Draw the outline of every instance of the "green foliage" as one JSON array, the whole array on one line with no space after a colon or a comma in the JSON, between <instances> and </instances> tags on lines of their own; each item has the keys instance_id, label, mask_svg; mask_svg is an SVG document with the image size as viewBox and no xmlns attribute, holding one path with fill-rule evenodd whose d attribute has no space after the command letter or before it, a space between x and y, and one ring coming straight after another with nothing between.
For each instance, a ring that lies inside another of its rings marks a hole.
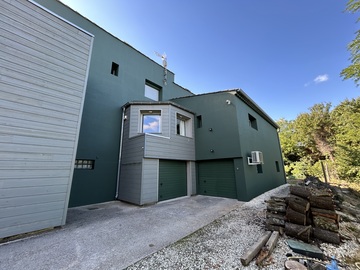
<instances>
[{"instance_id":1,"label":"green foliage","mask_svg":"<svg viewBox=\"0 0 360 270\"><path fill-rule=\"evenodd\" d=\"M355 39L351 42L349 43L348 48L348 49L350 53L350 58L351 64L350 66L343 69L340 74L344 79L353 79L357 86L358 84L359 86L360 76L360 53L359 55L360 49L360 32L359 29L356 33ZM352 13L357 13L360 9L360 0L349 0L347 4L347 6L346 10Z\"/></svg>"},{"instance_id":2,"label":"green foliage","mask_svg":"<svg viewBox=\"0 0 360 270\"><path fill-rule=\"evenodd\" d=\"M285 171L288 177L299 178L303 178L309 175L316 176L324 179L324 174L321 163L323 163L327 176L333 179L343 179L349 181L360 183L360 137L358 133L360 132L360 98L355 99L346 100L341 103L331 111L331 103L320 104L316 104L308 110L309 112L300 114L295 120L291 121L281 119L277 122L280 127L280 131L279 135L284 157Z\"/></svg>"},{"instance_id":3,"label":"green foliage","mask_svg":"<svg viewBox=\"0 0 360 270\"><path fill-rule=\"evenodd\" d=\"M336 132L335 137L336 143L335 147L337 170L340 177L345 180L360 182L360 138L359 134L360 130L360 98L349 100L344 101L335 108L332 113L333 121L336 127Z\"/></svg>"}]
</instances>

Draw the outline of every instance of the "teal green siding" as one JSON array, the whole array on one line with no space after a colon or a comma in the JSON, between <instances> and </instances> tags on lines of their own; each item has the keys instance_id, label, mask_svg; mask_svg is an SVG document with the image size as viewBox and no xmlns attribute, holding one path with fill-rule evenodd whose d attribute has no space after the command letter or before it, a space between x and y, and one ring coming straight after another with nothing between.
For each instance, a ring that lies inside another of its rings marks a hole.
<instances>
[{"instance_id":1,"label":"teal green siding","mask_svg":"<svg viewBox=\"0 0 360 270\"><path fill-rule=\"evenodd\" d=\"M232 198L237 198L237 193L235 177L234 166L233 160L213 160L209 161L203 161L198 163L198 176L199 190L199 194L203 195L212 196Z\"/></svg>"},{"instance_id":2,"label":"teal green siding","mask_svg":"<svg viewBox=\"0 0 360 270\"><path fill-rule=\"evenodd\" d=\"M237 116L239 120L238 131L240 135L240 142L242 146L242 152L244 168L244 174L246 183L247 197L247 201L267 191L285 183L284 166L280 166L280 172L277 172L276 167L276 161L278 161L279 165L283 164L277 129L273 126L256 112L247 106L237 103ZM248 165L247 158L251 156L251 151L255 151L262 151L264 159L264 164L262 164L262 173L259 173L256 165ZM257 129L252 128L249 122L249 114L255 118L257 123Z\"/></svg>"},{"instance_id":3,"label":"teal green siding","mask_svg":"<svg viewBox=\"0 0 360 270\"><path fill-rule=\"evenodd\" d=\"M187 195L187 170L185 161L161 160L159 162L159 201L167 200Z\"/></svg>"},{"instance_id":4,"label":"teal green siding","mask_svg":"<svg viewBox=\"0 0 360 270\"><path fill-rule=\"evenodd\" d=\"M121 123L121 106L130 101L150 101L144 94L145 81L148 80L162 87L161 99L166 100L176 97L191 95L191 93L174 83L174 74L169 70L167 74L167 85L162 84L164 71L162 66L144 55L132 47L125 43L57 1L53 0L35 0L40 4L62 17L95 35L94 41L82 120L79 139L77 155L77 159L91 159L96 161L94 170L75 171L74 176L69 206L74 206L109 201L115 198L118 164ZM119 68L118 76L111 75L111 68L112 62L118 63Z\"/></svg>"},{"instance_id":5,"label":"teal green siding","mask_svg":"<svg viewBox=\"0 0 360 270\"><path fill-rule=\"evenodd\" d=\"M241 157L241 150L235 102L239 101L233 94L226 92L220 92L222 93L193 96L189 98L174 99L173 101L195 112L197 116L201 116L202 120L202 126L198 128L195 122L195 135L196 141L195 145L196 149L196 160L204 160L221 159ZM225 101L230 100L230 105Z\"/></svg>"},{"instance_id":6,"label":"teal green siding","mask_svg":"<svg viewBox=\"0 0 360 270\"><path fill-rule=\"evenodd\" d=\"M199 162L208 160L229 159L233 159L235 166L235 179L237 193L236 195L239 200L247 201L266 191L285 183L285 177L281 152L276 125L272 121L266 118L257 105L248 101L245 102L238 94L237 90L234 90L174 99L173 101L196 112L196 117L201 116L202 122L201 128L195 125L196 149L196 160ZM256 166L248 165L247 157L251 156L251 151L263 151L264 161L262 168L263 173L258 173ZM256 130L253 122L252 126L249 119L249 113L256 121ZM200 179L198 178L200 191L199 194L203 193ZM276 169L276 160L279 164L279 173ZM198 177L202 174L198 172ZM198 169L201 170L200 164Z\"/></svg>"}]
</instances>

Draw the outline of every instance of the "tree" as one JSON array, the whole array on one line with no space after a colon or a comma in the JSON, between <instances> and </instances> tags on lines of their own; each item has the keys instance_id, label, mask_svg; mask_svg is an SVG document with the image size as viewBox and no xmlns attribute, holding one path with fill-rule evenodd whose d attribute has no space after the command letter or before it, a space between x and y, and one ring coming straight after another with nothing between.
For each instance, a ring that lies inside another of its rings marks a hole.
<instances>
[{"instance_id":1,"label":"tree","mask_svg":"<svg viewBox=\"0 0 360 270\"><path fill-rule=\"evenodd\" d=\"M353 79L357 86L359 85L360 77L360 32L359 29L356 33L355 39L348 45L348 49L350 52L350 59L351 63L350 66L342 70L340 74L344 79ZM346 10L352 13L357 13L360 9L360 0L349 0L347 4Z\"/></svg>"},{"instance_id":2,"label":"tree","mask_svg":"<svg viewBox=\"0 0 360 270\"><path fill-rule=\"evenodd\" d=\"M292 176L297 178L301 178L310 175L320 177L323 175L320 162L324 159L332 163L334 162L334 144L333 140L334 128L330 115L331 103L325 103L321 104L315 104L313 107L309 108L309 112L300 114L294 121L289 121L281 119L277 122L280 127L280 131L279 135L285 162L285 169L287 176ZM332 176L337 176L333 171Z\"/></svg>"},{"instance_id":3,"label":"tree","mask_svg":"<svg viewBox=\"0 0 360 270\"><path fill-rule=\"evenodd\" d=\"M340 178L348 181L360 183L360 138L359 134L360 128L360 98L349 100L347 99L338 105L331 113L332 122L336 128L335 133L335 139L336 143L335 148L335 161L338 173Z\"/></svg>"}]
</instances>

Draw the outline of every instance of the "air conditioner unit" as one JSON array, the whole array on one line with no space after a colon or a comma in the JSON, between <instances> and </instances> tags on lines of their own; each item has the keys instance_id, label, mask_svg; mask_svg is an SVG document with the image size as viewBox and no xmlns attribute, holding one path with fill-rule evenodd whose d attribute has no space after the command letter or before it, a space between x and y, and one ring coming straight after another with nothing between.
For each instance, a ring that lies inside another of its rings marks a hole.
<instances>
[{"instance_id":1,"label":"air conditioner unit","mask_svg":"<svg viewBox=\"0 0 360 270\"><path fill-rule=\"evenodd\" d=\"M251 153L251 157L248 157L248 165L257 165L265 163L263 161L263 155L261 151L252 151Z\"/></svg>"}]
</instances>

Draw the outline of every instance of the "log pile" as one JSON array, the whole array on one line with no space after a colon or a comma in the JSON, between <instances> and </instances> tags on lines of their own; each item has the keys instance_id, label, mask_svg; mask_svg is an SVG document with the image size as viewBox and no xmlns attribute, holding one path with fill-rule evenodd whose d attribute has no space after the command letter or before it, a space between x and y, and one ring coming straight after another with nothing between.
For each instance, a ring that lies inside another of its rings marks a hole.
<instances>
[{"instance_id":1,"label":"log pile","mask_svg":"<svg viewBox=\"0 0 360 270\"><path fill-rule=\"evenodd\" d=\"M330 189L322 187L320 188L315 185L310 186L300 185L290 186L290 194L284 198L273 197L267 202L266 225L267 230L278 231L282 234L283 232L287 235L296 238L305 242L309 242L313 238L326 242L336 244L340 244L339 225L339 217L334 208L333 195Z\"/></svg>"}]
</instances>

